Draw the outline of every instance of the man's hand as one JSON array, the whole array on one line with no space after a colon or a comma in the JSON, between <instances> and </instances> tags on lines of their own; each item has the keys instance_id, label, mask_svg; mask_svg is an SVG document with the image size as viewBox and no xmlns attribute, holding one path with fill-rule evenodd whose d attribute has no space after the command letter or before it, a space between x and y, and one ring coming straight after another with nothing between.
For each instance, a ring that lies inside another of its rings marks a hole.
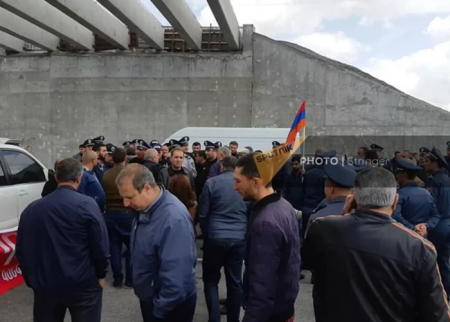
<instances>
[{"instance_id":1,"label":"man's hand","mask_svg":"<svg viewBox=\"0 0 450 322\"><path fill-rule=\"evenodd\" d=\"M99 279L99 284L103 289L105 286L105 279Z\"/></svg>"},{"instance_id":2,"label":"man's hand","mask_svg":"<svg viewBox=\"0 0 450 322\"><path fill-rule=\"evenodd\" d=\"M423 237L425 237L427 233L427 228L425 223L420 223L415 226L415 232L422 236Z\"/></svg>"}]
</instances>

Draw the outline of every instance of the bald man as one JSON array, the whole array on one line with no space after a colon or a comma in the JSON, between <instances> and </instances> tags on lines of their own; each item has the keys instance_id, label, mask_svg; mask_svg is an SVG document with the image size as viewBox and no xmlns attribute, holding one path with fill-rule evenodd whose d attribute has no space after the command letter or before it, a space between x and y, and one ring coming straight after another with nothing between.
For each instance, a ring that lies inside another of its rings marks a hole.
<instances>
[{"instance_id":1,"label":"bald man","mask_svg":"<svg viewBox=\"0 0 450 322\"><path fill-rule=\"evenodd\" d=\"M98 156L96 152L88 150L83 154L82 161L84 170L81 182L78 188L78 191L83 194L92 197L96 201L102 213L104 212L105 208L105 195L104 191L93 170L98 162Z\"/></svg>"}]
</instances>

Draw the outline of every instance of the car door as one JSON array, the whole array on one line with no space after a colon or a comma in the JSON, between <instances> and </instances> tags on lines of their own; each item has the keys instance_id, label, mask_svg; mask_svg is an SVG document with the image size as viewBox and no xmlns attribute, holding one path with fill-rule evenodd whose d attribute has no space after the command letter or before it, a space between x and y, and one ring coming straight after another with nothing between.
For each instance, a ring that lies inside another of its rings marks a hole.
<instances>
[{"instance_id":1,"label":"car door","mask_svg":"<svg viewBox=\"0 0 450 322\"><path fill-rule=\"evenodd\" d=\"M2 162L1 155L0 158L0 232L11 230L18 226L18 197L14 186L9 184L7 178L5 168Z\"/></svg>"},{"instance_id":2,"label":"car door","mask_svg":"<svg viewBox=\"0 0 450 322\"><path fill-rule=\"evenodd\" d=\"M46 177L43 168L29 156L21 151L4 149L1 154L8 172L8 178L10 182L15 188L18 199L18 218L25 208L32 202L40 198L41 198L42 189L46 181Z\"/></svg>"}]
</instances>

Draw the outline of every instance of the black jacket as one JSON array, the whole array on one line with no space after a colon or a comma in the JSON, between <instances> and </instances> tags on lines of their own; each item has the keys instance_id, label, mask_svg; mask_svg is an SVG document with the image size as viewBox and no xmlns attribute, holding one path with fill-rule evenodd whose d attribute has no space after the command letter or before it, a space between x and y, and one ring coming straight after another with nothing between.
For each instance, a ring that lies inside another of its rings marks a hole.
<instances>
[{"instance_id":1,"label":"black jacket","mask_svg":"<svg viewBox=\"0 0 450 322\"><path fill-rule=\"evenodd\" d=\"M152 173L156 181L158 179L160 171L165 168L164 167L164 166L158 163L157 163L150 161L145 161L142 165L148 168Z\"/></svg>"},{"instance_id":2,"label":"black jacket","mask_svg":"<svg viewBox=\"0 0 450 322\"><path fill-rule=\"evenodd\" d=\"M421 321L446 322L450 321L449 309L436 263L436 251L431 243L398 223L389 216L366 210L358 210L355 214L344 216L331 216L314 221L307 233L302 252L302 258L314 273L315 281L313 293L316 322L406 322Z\"/></svg>"},{"instance_id":3,"label":"black jacket","mask_svg":"<svg viewBox=\"0 0 450 322\"><path fill-rule=\"evenodd\" d=\"M36 200L25 209L21 216L17 234L16 253L26 284L33 290L55 296L69 295L73 292L84 290L98 284L98 279L102 279L106 276L109 263L109 240L106 226L99 208L93 198L84 195L69 186L61 186L44 198Z\"/></svg>"}]
</instances>

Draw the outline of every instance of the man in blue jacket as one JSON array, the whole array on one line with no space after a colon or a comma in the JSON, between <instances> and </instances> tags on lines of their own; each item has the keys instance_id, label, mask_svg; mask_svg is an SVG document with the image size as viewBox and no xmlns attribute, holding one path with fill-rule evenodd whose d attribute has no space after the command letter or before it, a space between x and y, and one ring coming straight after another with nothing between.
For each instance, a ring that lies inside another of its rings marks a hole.
<instances>
[{"instance_id":1,"label":"man in blue jacket","mask_svg":"<svg viewBox=\"0 0 450 322\"><path fill-rule=\"evenodd\" d=\"M83 155L82 163L84 169L81 182L78 188L78 191L83 194L93 198L97 203L101 211L104 212L105 208L105 194L103 189L99 180L94 172L94 170L98 162L96 152L92 151L86 151Z\"/></svg>"},{"instance_id":2,"label":"man in blue jacket","mask_svg":"<svg viewBox=\"0 0 450 322\"><path fill-rule=\"evenodd\" d=\"M77 191L83 172L81 163L75 159L69 158L58 163L56 170L56 176L59 186L53 193L30 204L22 213L17 234L16 255L19 261L23 276L28 286L34 290L35 297L34 308L34 322L63 322L66 311L69 308L73 322L101 322L102 292L107 272L109 253L109 243L107 231L102 215L93 199L82 194Z\"/></svg>"},{"instance_id":3,"label":"man in blue jacket","mask_svg":"<svg viewBox=\"0 0 450 322\"><path fill-rule=\"evenodd\" d=\"M205 296L209 314L209 322L220 322L220 311L218 286L220 279L220 269L224 267L227 289L227 322L238 322L242 300L242 269L244 257L247 226L247 206L238 192L233 189L234 181L233 175L237 159L231 156L226 156L221 162L221 173L207 180L200 198L198 213L200 225L204 236L203 261L203 279Z\"/></svg>"},{"instance_id":4,"label":"man in blue jacket","mask_svg":"<svg viewBox=\"0 0 450 322\"><path fill-rule=\"evenodd\" d=\"M300 244L299 229L295 210L288 202L275 193L270 183L263 182L252 153L239 159L234 173L235 189L242 195L244 199L255 203L251 211L248 226L245 261L246 270L244 276L244 305L245 313L243 322L257 322L294 321L294 305L299 291L300 269L301 265L300 254Z\"/></svg>"},{"instance_id":5,"label":"man in blue jacket","mask_svg":"<svg viewBox=\"0 0 450 322\"><path fill-rule=\"evenodd\" d=\"M142 314L144 322L162 321L167 322L192 322L195 311L197 294L196 287L195 267L197 258L194 231L190 214L184 205L174 196L163 188L157 185L151 171L143 165L137 164L130 164L121 171L116 180L117 187L126 207L130 207L139 212L139 219L134 222L131 239L132 255L132 274L135 293L140 300Z\"/></svg>"}]
</instances>

